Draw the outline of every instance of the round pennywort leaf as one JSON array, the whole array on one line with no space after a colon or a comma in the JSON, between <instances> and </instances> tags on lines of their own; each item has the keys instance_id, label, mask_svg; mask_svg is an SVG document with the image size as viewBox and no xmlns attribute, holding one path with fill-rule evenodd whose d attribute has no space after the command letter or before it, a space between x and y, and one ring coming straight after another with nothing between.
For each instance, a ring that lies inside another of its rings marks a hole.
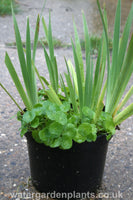
<instances>
[{"instance_id":1,"label":"round pennywort leaf","mask_svg":"<svg viewBox=\"0 0 133 200\"><path fill-rule=\"evenodd\" d=\"M23 118L24 122L29 123L33 121L36 115L35 114L34 110L30 110L32 111L26 111L23 116Z\"/></svg>"},{"instance_id":2,"label":"round pennywort leaf","mask_svg":"<svg viewBox=\"0 0 133 200\"><path fill-rule=\"evenodd\" d=\"M66 149L70 149L72 146L72 139L66 136L64 136L62 137L61 148L65 150Z\"/></svg>"},{"instance_id":3,"label":"round pennywort leaf","mask_svg":"<svg viewBox=\"0 0 133 200\"><path fill-rule=\"evenodd\" d=\"M63 126L57 122L54 122L50 124L49 129L50 135L53 137L51 138L56 138L60 136L63 130Z\"/></svg>"},{"instance_id":4,"label":"round pennywort leaf","mask_svg":"<svg viewBox=\"0 0 133 200\"><path fill-rule=\"evenodd\" d=\"M39 130L39 134L40 140L42 140L44 142L48 140L50 135L49 134L48 130L49 129L46 128L42 129L40 132Z\"/></svg>"}]
</instances>

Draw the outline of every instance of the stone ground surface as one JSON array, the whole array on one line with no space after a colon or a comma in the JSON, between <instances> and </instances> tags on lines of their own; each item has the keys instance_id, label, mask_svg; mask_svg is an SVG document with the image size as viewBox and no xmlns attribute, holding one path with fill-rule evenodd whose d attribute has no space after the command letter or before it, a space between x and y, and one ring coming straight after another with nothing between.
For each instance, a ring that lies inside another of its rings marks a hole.
<instances>
[{"instance_id":1,"label":"stone ground surface","mask_svg":"<svg viewBox=\"0 0 133 200\"><path fill-rule=\"evenodd\" d=\"M30 174L28 156L27 147L25 138L21 139L19 133L20 124L16 120L15 115L17 111L16 107L10 99L0 87L0 197L1 200L14 199L20 199L18 198L11 198L10 193L21 192L36 192L29 180ZM111 196L108 199L118 199L129 200L133 199L133 153L132 149L133 143L133 117L131 117L121 125L121 130L116 132L116 134L110 142L106 162L101 192L110 194L114 193L115 197ZM49 0L46 4L43 14L48 22L48 12L51 8L52 20L52 24L54 36L68 43L70 42L70 37L73 33L72 22L73 15L78 26L79 34L82 38L83 35L81 21L81 9L83 9L87 15L88 25L92 33L101 32L101 27L95 1L91 0L90 1L84 0L84 2L77 0ZM4 58L5 52L7 50L15 66L18 73L21 78L21 74L17 57L17 53L15 48L8 48L5 43L15 42L14 36L12 19L9 15L5 17L0 17L0 80L11 93L19 103L23 106L19 99L19 96L4 64ZM21 11L17 16L18 21L23 40L25 40L25 25L26 17L30 16L31 27L34 29L36 16L41 10L43 4L43 0L38 1L26 0L20 1L19 3ZM64 55L68 58L72 58L72 52L71 48L60 48L55 50L55 55L56 53L60 73L65 70ZM44 57L42 49L37 49L36 64L41 74L47 75L47 71L45 65ZM112 6L108 0L107 3L107 10L110 10L109 20L114 14L113 12L117 3L114 0ZM124 6L124 1L122 1L123 5L122 10L129 10L131 3L129 0ZM41 27L40 34L40 38L44 35ZM123 14L122 19L124 21L127 14ZM128 86L129 88L132 84L132 78ZM129 103L133 102L133 98L132 96ZM116 196L121 193L123 197ZM111 27L111 19L110 22L110 31ZM102 4L105 1L101 1ZM90 12L87 12L88 8ZM14 117L11 120L10 117ZM36 197L31 199L37 199ZM103 197L102 199L107 199Z\"/></svg>"}]
</instances>

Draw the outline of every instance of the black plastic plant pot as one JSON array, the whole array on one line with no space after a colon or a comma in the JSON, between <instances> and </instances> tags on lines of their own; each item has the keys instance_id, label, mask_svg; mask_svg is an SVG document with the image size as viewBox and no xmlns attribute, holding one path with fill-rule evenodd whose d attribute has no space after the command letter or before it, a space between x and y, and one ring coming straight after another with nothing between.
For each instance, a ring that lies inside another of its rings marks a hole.
<instances>
[{"instance_id":1,"label":"black plastic plant pot","mask_svg":"<svg viewBox=\"0 0 133 200\"><path fill-rule=\"evenodd\" d=\"M28 147L31 175L32 182L35 187L39 192L50 193L54 192L62 194L63 193L75 193L73 192L79 193L96 192L99 187L100 187L102 179L104 168L107 150L108 146L108 142L105 136L98 136L96 142L86 142L79 144L74 142L72 148L68 150L62 150L58 148L52 148L48 147L43 144L36 143L32 137L30 132L26 134Z\"/></svg>"}]
</instances>

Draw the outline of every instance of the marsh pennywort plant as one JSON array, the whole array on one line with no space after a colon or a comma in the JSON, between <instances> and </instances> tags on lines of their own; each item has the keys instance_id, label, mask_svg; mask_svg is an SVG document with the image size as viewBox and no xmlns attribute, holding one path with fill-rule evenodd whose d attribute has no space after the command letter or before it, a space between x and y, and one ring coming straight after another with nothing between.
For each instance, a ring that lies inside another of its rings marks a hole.
<instances>
[{"instance_id":1,"label":"marsh pennywort plant","mask_svg":"<svg viewBox=\"0 0 133 200\"><path fill-rule=\"evenodd\" d=\"M86 20L83 13L83 23L85 43L85 47L86 63L83 62L80 41L75 23L74 22L75 42L72 39L72 45L75 68L70 60L66 61L67 73L60 75L60 82L59 79L59 74L56 59L54 53L54 49L51 25L51 18L49 14L49 24L47 28L44 18L42 18L42 22L46 38L49 48L49 54L42 42L46 63L48 69L50 82L40 75L35 65L35 55L37 46L40 18L37 19L34 43L33 48L33 53L31 53L31 46L30 35L29 18L27 21L26 48L27 49L23 50L21 38L15 16L13 16L18 54L25 87L24 89L18 77L14 67L7 53L6 52L5 61L6 65L26 108L25 112L20 107L10 94L0 82L0 84L7 93L13 100L20 110L18 113L18 118L21 122L21 137L27 132L32 135L36 142L44 144L53 148L58 147L62 149L68 149L72 147L73 141L78 143L96 141L98 135L105 135L108 141L115 132L115 127L123 121L133 114L133 103L123 110L121 110L133 93L133 85L123 99L122 98L127 85L133 72L133 56L132 52L133 46L133 37L132 35L128 45L129 36L133 17L133 4L132 6L120 41L120 33L121 1L119 0L117 6L114 29L113 47L112 58L112 63L110 63L109 41L107 31L108 27L106 10L103 15L98 0L97 2L104 29L101 37L96 64L96 67L91 56L91 43ZM37 90L35 74L36 73L42 85L42 89L38 92ZM106 64L107 66L107 77L104 83Z\"/></svg>"}]
</instances>

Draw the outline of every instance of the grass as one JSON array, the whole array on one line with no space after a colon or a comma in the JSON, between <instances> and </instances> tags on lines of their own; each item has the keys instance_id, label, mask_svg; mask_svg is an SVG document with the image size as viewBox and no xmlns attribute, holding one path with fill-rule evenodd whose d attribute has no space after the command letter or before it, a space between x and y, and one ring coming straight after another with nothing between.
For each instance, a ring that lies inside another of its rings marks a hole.
<instances>
[{"instance_id":1,"label":"grass","mask_svg":"<svg viewBox=\"0 0 133 200\"><path fill-rule=\"evenodd\" d=\"M1 17L3 15L11 15L12 14L11 9L11 1L13 3L14 11L16 14L18 11L18 6L15 2L14 0L0 0L0 13Z\"/></svg>"},{"instance_id":2,"label":"grass","mask_svg":"<svg viewBox=\"0 0 133 200\"><path fill-rule=\"evenodd\" d=\"M53 43L55 48L59 48L64 47L62 48L67 47L70 45L66 44L60 40L54 37L53 38ZM41 42L46 46L48 46L48 43L46 39L44 38L39 39L42 40L38 42L38 46L41 47L42 46Z\"/></svg>"},{"instance_id":3,"label":"grass","mask_svg":"<svg viewBox=\"0 0 133 200\"><path fill-rule=\"evenodd\" d=\"M54 36L53 40L54 48L63 48L71 46L70 45L65 43L58 39L57 40ZM43 44L44 45L47 47L48 47L48 43L46 39L47 38L40 38L40 40L38 42L38 48L42 47L42 42ZM16 47L16 42L12 42L10 43L6 43L6 46L9 47ZM26 42L24 42L26 41L22 42L24 49L26 46ZM33 47L33 43L31 43L31 47Z\"/></svg>"},{"instance_id":4,"label":"grass","mask_svg":"<svg viewBox=\"0 0 133 200\"><path fill-rule=\"evenodd\" d=\"M98 36L90 36L91 45L92 49L92 53L91 51L92 54L97 54L100 43L100 37ZM60 48L71 47L71 44L69 44L65 43L58 39L54 38L53 39L54 47L56 48ZM38 40L38 47L42 47L41 41L45 46L49 46L48 45L46 38L41 38L39 42ZM82 38L80 41L82 50L85 50L85 42ZM16 47L16 42L11 42L13 43L6 43L6 46L11 47ZM109 49L112 50L112 40L110 37L109 42ZM23 46L25 49L26 44L27 43L23 42ZM33 46L33 45L34 44L30 45Z\"/></svg>"},{"instance_id":5,"label":"grass","mask_svg":"<svg viewBox=\"0 0 133 200\"><path fill-rule=\"evenodd\" d=\"M91 53L94 54L96 53L97 54L100 44L101 37L97 36L90 36L90 40L92 51ZM85 42L82 38L80 41L82 50L85 50ZM113 42L111 38L109 38L109 49L112 50Z\"/></svg>"}]
</instances>

